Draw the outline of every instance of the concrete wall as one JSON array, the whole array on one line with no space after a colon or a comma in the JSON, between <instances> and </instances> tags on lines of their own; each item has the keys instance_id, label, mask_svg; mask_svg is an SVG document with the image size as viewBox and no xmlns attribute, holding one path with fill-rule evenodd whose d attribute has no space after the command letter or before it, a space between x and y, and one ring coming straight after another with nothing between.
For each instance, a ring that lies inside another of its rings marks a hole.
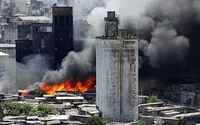
<instances>
[{"instance_id":1,"label":"concrete wall","mask_svg":"<svg viewBox=\"0 0 200 125\"><path fill-rule=\"evenodd\" d=\"M0 53L0 78L5 74L6 70L6 63L8 63L9 57L10 56L1 52Z\"/></svg>"},{"instance_id":2,"label":"concrete wall","mask_svg":"<svg viewBox=\"0 0 200 125\"><path fill-rule=\"evenodd\" d=\"M117 40L99 39L96 50L97 82L96 90L97 92L97 105L102 113L103 117L107 118L114 121L121 121L126 122L133 121L137 120L138 116L138 110L137 106L138 102L138 45L137 40L126 40L128 41L121 40Z\"/></svg>"}]
</instances>

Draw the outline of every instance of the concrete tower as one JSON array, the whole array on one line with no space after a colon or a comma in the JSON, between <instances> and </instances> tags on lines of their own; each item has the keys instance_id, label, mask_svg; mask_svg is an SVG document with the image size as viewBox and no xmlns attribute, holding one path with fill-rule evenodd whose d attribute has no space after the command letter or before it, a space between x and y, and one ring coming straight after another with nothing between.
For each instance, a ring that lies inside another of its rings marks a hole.
<instances>
[{"instance_id":1,"label":"concrete tower","mask_svg":"<svg viewBox=\"0 0 200 125\"><path fill-rule=\"evenodd\" d=\"M107 15L108 16L104 18L105 22L106 22L105 27L105 36L108 37L117 37L118 35L118 29L119 21L117 17L115 16L115 12L113 11L109 11Z\"/></svg>"},{"instance_id":2,"label":"concrete tower","mask_svg":"<svg viewBox=\"0 0 200 125\"><path fill-rule=\"evenodd\" d=\"M106 24L107 29L106 30L105 36L97 38L98 42L96 48L96 59L97 81L96 90L97 94L96 101L98 107L101 112L103 117L112 120L112 121L127 122L137 121L138 117L138 106L137 108L138 102L138 41L135 36L130 33L123 31L124 32L116 31L118 25L109 26L109 24ZM112 35L112 34L118 33L118 36ZM108 16L111 14L108 12ZM116 17L112 17L116 19Z\"/></svg>"},{"instance_id":3,"label":"concrete tower","mask_svg":"<svg viewBox=\"0 0 200 125\"><path fill-rule=\"evenodd\" d=\"M54 6L53 9L53 32L55 48L55 56L56 64L54 65L58 66L60 65L64 57L67 56L68 53L73 50L73 15L73 9L72 7L68 7Z\"/></svg>"}]
</instances>

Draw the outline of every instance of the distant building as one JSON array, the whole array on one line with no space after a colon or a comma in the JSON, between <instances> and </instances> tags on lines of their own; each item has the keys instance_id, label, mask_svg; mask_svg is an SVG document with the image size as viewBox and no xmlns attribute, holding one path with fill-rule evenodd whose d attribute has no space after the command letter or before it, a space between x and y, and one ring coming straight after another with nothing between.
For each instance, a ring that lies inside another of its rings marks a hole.
<instances>
[{"instance_id":1,"label":"distant building","mask_svg":"<svg viewBox=\"0 0 200 125\"><path fill-rule=\"evenodd\" d=\"M67 56L68 53L74 49L73 36L73 8L71 7L62 7L54 6L53 9L53 35L54 39L55 55L55 65L58 66L60 65L64 57Z\"/></svg>"},{"instance_id":2,"label":"distant building","mask_svg":"<svg viewBox=\"0 0 200 125\"><path fill-rule=\"evenodd\" d=\"M8 54L10 58L11 58L15 59L16 57L16 44L9 44L3 43L5 44L0 44L0 51Z\"/></svg>"},{"instance_id":3,"label":"distant building","mask_svg":"<svg viewBox=\"0 0 200 125\"><path fill-rule=\"evenodd\" d=\"M29 53L34 54L40 54L45 55L52 64L53 68L58 68L60 65L64 57L66 57L68 53L74 49L73 36L73 8L71 7L60 7L54 6L53 9L53 23L51 23L51 19L47 17L41 16L36 16L18 17L17 21L18 23L18 31L17 36L18 34L17 47L17 60L19 61ZM31 50L24 50L25 52L23 57L23 55L18 48L20 46L26 46L28 45L32 45ZM30 43L26 43L25 41L29 42ZM18 57L18 53L19 55L20 53L19 58Z\"/></svg>"},{"instance_id":4,"label":"distant building","mask_svg":"<svg viewBox=\"0 0 200 125\"><path fill-rule=\"evenodd\" d=\"M53 62L54 60L54 47L52 37L52 26L50 18L43 16L29 16L25 17L18 17L17 21L18 23L18 38L16 41L16 58L18 62L24 61L23 60L23 58L27 56L35 54L39 54L44 55L48 57L49 61ZM24 48L24 47L28 47L29 48Z\"/></svg>"},{"instance_id":5,"label":"distant building","mask_svg":"<svg viewBox=\"0 0 200 125\"><path fill-rule=\"evenodd\" d=\"M16 23L12 23L9 22L5 23L1 23L0 26L1 39L1 43L15 43L15 40L17 40L17 35L18 37L17 32L17 24Z\"/></svg>"},{"instance_id":6,"label":"distant building","mask_svg":"<svg viewBox=\"0 0 200 125\"><path fill-rule=\"evenodd\" d=\"M26 39L30 40L34 39L32 38L33 36L32 27L34 23L40 23L46 25L46 24L48 25L51 21L51 19L47 17L43 16L27 16L25 17L18 17L17 20L18 27L17 28L18 34L17 32L18 36L18 40L22 40Z\"/></svg>"},{"instance_id":7,"label":"distant building","mask_svg":"<svg viewBox=\"0 0 200 125\"><path fill-rule=\"evenodd\" d=\"M51 60L55 60L50 62L54 62L54 67L59 67L63 59L68 53L74 49L73 36L73 8L71 7L67 7L63 6L61 7L55 6L52 8L53 18L53 22L51 26L51 19L47 17L43 16L35 16L19 17L18 20L19 23L18 28L18 40L32 40L33 44L33 50L34 54L41 54L50 55ZM34 0L31 1L34 2Z\"/></svg>"}]
</instances>

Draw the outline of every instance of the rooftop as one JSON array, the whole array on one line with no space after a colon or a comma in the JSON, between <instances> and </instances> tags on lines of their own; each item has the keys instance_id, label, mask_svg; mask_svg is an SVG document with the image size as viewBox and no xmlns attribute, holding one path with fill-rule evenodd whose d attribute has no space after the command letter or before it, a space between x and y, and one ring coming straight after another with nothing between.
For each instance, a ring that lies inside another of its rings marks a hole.
<instances>
[{"instance_id":1,"label":"rooftop","mask_svg":"<svg viewBox=\"0 0 200 125\"><path fill-rule=\"evenodd\" d=\"M0 48L16 48L16 44L0 44Z\"/></svg>"},{"instance_id":2,"label":"rooftop","mask_svg":"<svg viewBox=\"0 0 200 125\"><path fill-rule=\"evenodd\" d=\"M24 17L19 17L17 18L21 21L28 22L33 22L46 23L50 22L52 20L48 17L44 16L22 16Z\"/></svg>"},{"instance_id":3,"label":"rooftop","mask_svg":"<svg viewBox=\"0 0 200 125\"><path fill-rule=\"evenodd\" d=\"M8 54L1 52L0 51L0 56L10 56Z\"/></svg>"}]
</instances>

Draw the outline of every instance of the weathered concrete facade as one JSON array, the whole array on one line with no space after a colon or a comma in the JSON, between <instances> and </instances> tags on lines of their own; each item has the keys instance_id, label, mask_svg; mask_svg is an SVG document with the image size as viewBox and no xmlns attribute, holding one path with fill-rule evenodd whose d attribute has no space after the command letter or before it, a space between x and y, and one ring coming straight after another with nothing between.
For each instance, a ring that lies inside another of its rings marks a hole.
<instances>
[{"instance_id":1,"label":"weathered concrete facade","mask_svg":"<svg viewBox=\"0 0 200 125\"><path fill-rule=\"evenodd\" d=\"M102 113L103 117L110 119L114 121L121 121L125 122L136 121L138 118L138 107L137 109L138 101L138 41L135 39L102 39L104 38L98 40L96 50L96 57L97 81L96 90L97 94L97 98L96 102L99 109Z\"/></svg>"},{"instance_id":2,"label":"weathered concrete facade","mask_svg":"<svg viewBox=\"0 0 200 125\"><path fill-rule=\"evenodd\" d=\"M118 27L119 23L119 19L116 17L115 12L116 11L110 11L107 13L107 17L104 18L105 22L106 22L105 25L105 36L108 37L117 37L118 35L118 29L119 31Z\"/></svg>"}]
</instances>

